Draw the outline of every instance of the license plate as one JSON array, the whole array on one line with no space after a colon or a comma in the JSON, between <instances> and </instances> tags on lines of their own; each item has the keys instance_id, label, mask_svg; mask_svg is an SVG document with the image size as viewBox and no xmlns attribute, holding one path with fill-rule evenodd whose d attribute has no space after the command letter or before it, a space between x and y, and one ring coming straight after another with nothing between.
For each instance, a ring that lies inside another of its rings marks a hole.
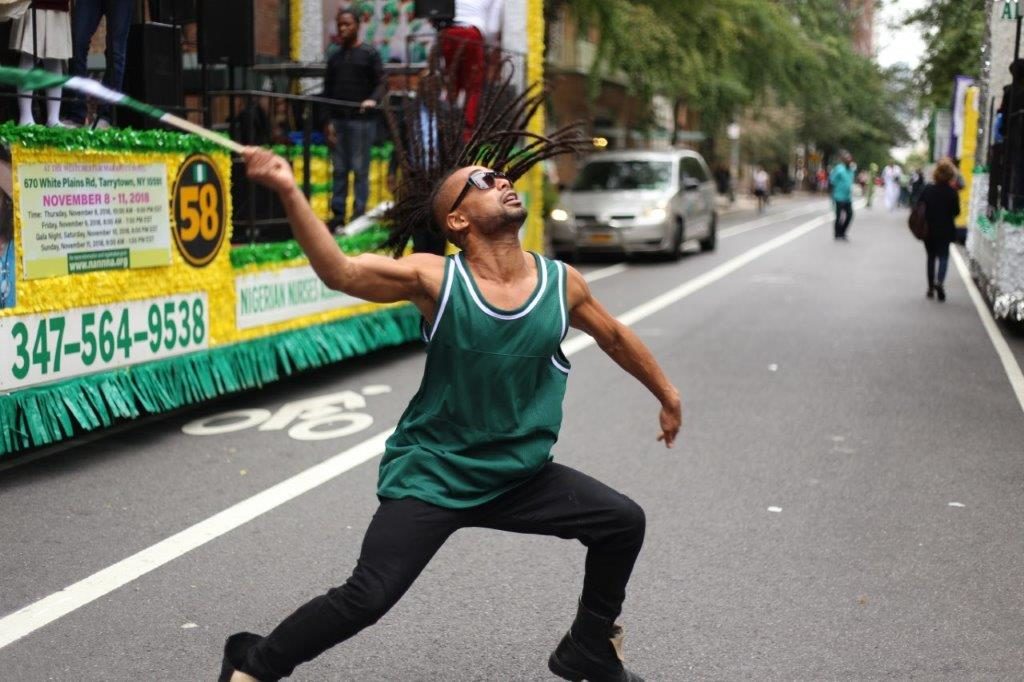
<instances>
[{"instance_id":1,"label":"license plate","mask_svg":"<svg viewBox=\"0 0 1024 682\"><path fill-rule=\"evenodd\" d=\"M604 233L596 233L588 236L589 243L594 244L607 244L613 242L613 235Z\"/></svg>"}]
</instances>

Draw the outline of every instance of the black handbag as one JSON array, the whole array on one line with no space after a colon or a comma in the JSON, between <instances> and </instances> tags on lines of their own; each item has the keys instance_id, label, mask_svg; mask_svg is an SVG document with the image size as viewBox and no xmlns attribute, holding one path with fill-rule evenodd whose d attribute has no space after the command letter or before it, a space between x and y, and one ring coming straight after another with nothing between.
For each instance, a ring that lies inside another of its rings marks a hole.
<instances>
[{"instance_id":1,"label":"black handbag","mask_svg":"<svg viewBox=\"0 0 1024 682\"><path fill-rule=\"evenodd\" d=\"M915 238L922 241L926 239L929 231L926 216L926 205L924 201L918 201L913 208L908 219L908 226Z\"/></svg>"}]
</instances>

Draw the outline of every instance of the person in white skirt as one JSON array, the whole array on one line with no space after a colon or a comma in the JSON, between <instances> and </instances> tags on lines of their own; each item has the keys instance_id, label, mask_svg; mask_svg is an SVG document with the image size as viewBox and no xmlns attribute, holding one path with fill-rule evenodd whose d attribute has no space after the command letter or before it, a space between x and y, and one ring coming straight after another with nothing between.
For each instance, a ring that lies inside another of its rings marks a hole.
<instances>
[{"instance_id":1,"label":"person in white skirt","mask_svg":"<svg viewBox=\"0 0 1024 682\"><path fill-rule=\"evenodd\" d=\"M70 0L33 0L27 12L12 21L10 48L21 52L20 68L27 69L34 67L38 60L42 60L43 68L54 73L63 74L65 61L72 56L72 47L70 13ZM59 120L62 88L58 86L46 89L46 126L62 126ZM19 90L19 125L30 125L35 123L32 108L32 91Z\"/></svg>"},{"instance_id":2,"label":"person in white skirt","mask_svg":"<svg viewBox=\"0 0 1024 682\"><path fill-rule=\"evenodd\" d=\"M890 211L895 210L898 206L900 190L899 181L902 170L894 161L884 167L882 174L884 189L884 199L886 207Z\"/></svg>"}]
</instances>

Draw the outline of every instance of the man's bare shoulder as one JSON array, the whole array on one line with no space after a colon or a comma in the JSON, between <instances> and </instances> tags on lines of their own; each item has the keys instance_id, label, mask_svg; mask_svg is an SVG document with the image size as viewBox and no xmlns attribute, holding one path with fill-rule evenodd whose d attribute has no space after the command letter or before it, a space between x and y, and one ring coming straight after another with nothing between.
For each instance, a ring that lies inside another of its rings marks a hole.
<instances>
[{"instance_id":1,"label":"man's bare shoulder","mask_svg":"<svg viewBox=\"0 0 1024 682\"><path fill-rule=\"evenodd\" d=\"M413 270L425 291L434 299L439 292L444 275L445 257L429 253L412 253L397 259L398 263Z\"/></svg>"},{"instance_id":2,"label":"man's bare shoulder","mask_svg":"<svg viewBox=\"0 0 1024 682\"><path fill-rule=\"evenodd\" d=\"M567 295L569 307L573 308L580 304L591 296L589 286L584 277L578 270L569 264L565 264L567 276Z\"/></svg>"},{"instance_id":3,"label":"man's bare shoulder","mask_svg":"<svg viewBox=\"0 0 1024 682\"><path fill-rule=\"evenodd\" d=\"M401 257L396 261L402 264L422 272L443 272L445 257L429 253L413 253Z\"/></svg>"}]
</instances>

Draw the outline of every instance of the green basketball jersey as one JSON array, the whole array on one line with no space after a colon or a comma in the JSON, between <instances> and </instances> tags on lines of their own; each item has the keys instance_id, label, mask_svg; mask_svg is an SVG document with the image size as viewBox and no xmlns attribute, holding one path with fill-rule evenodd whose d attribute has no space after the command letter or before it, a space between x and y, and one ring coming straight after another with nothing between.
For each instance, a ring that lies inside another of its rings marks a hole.
<instances>
[{"instance_id":1,"label":"green basketball jersey","mask_svg":"<svg viewBox=\"0 0 1024 682\"><path fill-rule=\"evenodd\" d=\"M389 498L413 497L447 508L465 508L481 504L524 482L548 462L561 425L563 400L570 364L559 347L568 330L565 264L535 255L538 282L530 298L517 310L494 309L484 299L462 254L447 257L436 319L430 327L423 323L427 357L422 383L388 441L380 467L378 495Z\"/></svg>"}]
</instances>

